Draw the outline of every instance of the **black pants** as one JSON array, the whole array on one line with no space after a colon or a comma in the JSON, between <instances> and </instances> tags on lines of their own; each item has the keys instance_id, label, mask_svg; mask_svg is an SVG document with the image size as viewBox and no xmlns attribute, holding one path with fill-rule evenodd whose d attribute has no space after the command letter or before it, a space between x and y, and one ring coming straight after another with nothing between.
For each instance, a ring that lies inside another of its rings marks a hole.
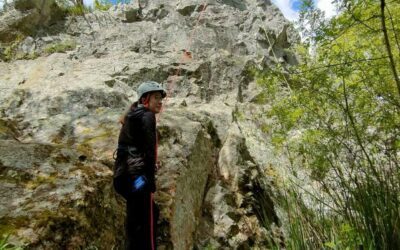
<instances>
[{"instance_id":1,"label":"black pants","mask_svg":"<svg viewBox=\"0 0 400 250\"><path fill-rule=\"evenodd\" d=\"M142 192L133 193L129 194L127 198L126 209L127 215L125 225L126 233L125 250L156 250L156 227L158 216L158 210L155 205L152 199L152 193L147 191L140 191Z\"/></svg>"}]
</instances>

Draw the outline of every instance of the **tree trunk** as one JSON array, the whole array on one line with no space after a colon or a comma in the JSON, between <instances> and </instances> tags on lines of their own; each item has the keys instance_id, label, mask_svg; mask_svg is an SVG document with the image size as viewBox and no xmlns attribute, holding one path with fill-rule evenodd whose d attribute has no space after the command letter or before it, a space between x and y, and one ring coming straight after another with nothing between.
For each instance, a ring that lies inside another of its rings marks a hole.
<instances>
[{"instance_id":1,"label":"tree trunk","mask_svg":"<svg viewBox=\"0 0 400 250\"><path fill-rule=\"evenodd\" d=\"M400 96L400 81L396 68L395 62L393 56L391 47L387 31L385 20L385 0L381 0L381 6L380 4L381 10L381 17L382 29L384 36L385 43L388 55L390 61L390 65L392 70L393 75L395 79L396 85L398 90L399 98Z\"/></svg>"}]
</instances>

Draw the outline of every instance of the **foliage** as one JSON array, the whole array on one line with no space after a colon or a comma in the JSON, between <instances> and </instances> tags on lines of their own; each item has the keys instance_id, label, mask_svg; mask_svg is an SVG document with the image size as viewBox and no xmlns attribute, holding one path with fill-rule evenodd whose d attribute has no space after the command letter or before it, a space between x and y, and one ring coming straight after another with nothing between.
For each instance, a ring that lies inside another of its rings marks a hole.
<instances>
[{"instance_id":1,"label":"foliage","mask_svg":"<svg viewBox=\"0 0 400 250\"><path fill-rule=\"evenodd\" d=\"M23 58L21 59L32 60L33 60L39 57L40 55L39 53L35 52L32 53L23 55Z\"/></svg>"},{"instance_id":2,"label":"foliage","mask_svg":"<svg viewBox=\"0 0 400 250\"><path fill-rule=\"evenodd\" d=\"M84 6L83 1L77 0L57 0L58 3L68 15L75 16L82 16L90 12L94 9L95 10L106 11L110 9L113 5L121 3L126 4L132 2L129 0L95 0L93 5L93 9L92 7Z\"/></svg>"},{"instance_id":3,"label":"foliage","mask_svg":"<svg viewBox=\"0 0 400 250\"><path fill-rule=\"evenodd\" d=\"M95 0L94 3L94 7L96 10L107 11L112 5L109 1L105 0Z\"/></svg>"},{"instance_id":4,"label":"foliage","mask_svg":"<svg viewBox=\"0 0 400 250\"><path fill-rule=\"evenodd\" d=\"M76 42L71 40L68 40L48 45L44 50L44 52L48 54L57 53L63 53L69 50L72 50L76 48Z\"/></svg>"},{"instance_id":5,"label":"foliage","mask_svg":"<svg viewBox=\"0 0 400 250\"><path fill-rule=\"evenodd\" d=\"M289 249L357 249L360 243L359 235L357 231L344 221L337 217L329 217L324 211L322 206L313 210L309 209L303 202L300 193L295 191L296 187L291 187L284 194L282 198L282 203L284 207L288 212L287 224L289 228L289 236L285 246Z\"/></svg>"},{"instance_id":6,"label":"foliage","mask_svg":"<svg viewBox=\"0 0 400 250\"><path fill-rule=\"evenodd\" d=\"M65 9L66 13L72 16L81 16L91 11L90 10L88 7L87 7L83 5L72 5L74 6L70 6Z\"/></svg>"},{"instance_id":7,"label":"foliage","mask_svg":"<svg viewBox=\"0 0 400 250\"><path fill-rule=\"evenodd\" d=\"M204 248L204 250L214 250L218 248L214 247L211 243L208 243Z\"/></svg>"},{"instance_id":8,"label":"foliage","mask_svg":"<svg viewBox=\"0 0 400 250\"><path fill-rule=\"evenodd\" d=\"M67 15L74 16L82 16L85 14L90 12L90 8L85 6L83 3L83 1L75 0L58 0L57 2L59 5Z\"/></svg>"},{"instance_id":9,"label":"foliage","mask_svg":"<svg viewBox=\"0 0 400 250\"><path fill-rule=\"evenodd\" d=\"M0 60L7 62L14 60L21 60L19 59L32 60L37 58L43 53L35 51L31 53L25 53L21 51L20 46L25 37L20 34L14 41L2 48L0 46ZM63 53L67 51L72 50L76 48L76 42L72 40L67 40L51 44L47 46L42 51L47 54L58 53Z\"/></svg>"},{"instance_id":10,"label":"foliage","mask_svg":"<svg viewBox=\"0 0 400 250\"><path fill-rule=\"evenodd\" d=\"M303 61L298 65L284 70L290 72L288 80L282 78L282 69L280 68L258 73L258 82L267 89L268 99L272 100L273 106L269 116L279 121L280 126L271 131L276 148L286 147L298 166L310 169L314 180L319 182L331 204L332 214L328 218L312 216L303 209L301 204L295 205L299 213L292 217L301 220L290 224L290 230L297 238L312 239L318 238L325 240L305 245L293 245L294 249L320 248L324 246L333 249L355 249L357 244L363 245L364 249L400 249L400 146L400 88L398 76L400 61L400 3L396 1L387 2L383 9L381 2L373 1L341 0L336 2L342 13L329 21L320 19L324 16L313 7L312 1L304 1L302 15L303 27L307 28L308 39L297 50ZM309 227L314 230L305 230L311 221L318 221ZM318 223L323 223L329 230L320 228ZM283 81L289 82L290 88L285 85ZM343 235L347 235L351 239L346 239ZM311 48L313 53L309 54Z\"/></svg>"},{"instance_id":11,"label":"foliage","mask_svg":"<svg viewBox=\"0 0 400 250\"><path fill-rule=\"evenodd\" d=\"M3 238L0 238L0 250L21 250L24 249L20 247L16 247L9 243L8 242L9 236L7 236Z\"/></svg>"},{"instance_id":12,"label":"foliage","mask_svg":"<svg viewBox=\"0 0 400 250\"><path fill-rule=\"evenodd\" d=\"M107 0L95 0L94 3L94 9L98 10L105 11L109 10L110 6L111 8L113 4L126 4L132 2L129 0L113 0L115 1Z\"/></svg>"},{"instance_id":13,"label":"foliage","mask_svg":"<svg viewBox=\"0 0 400 250\"><path fill-rule=\"evenodd\" d=\"M8 62L16 58L17 56L18 47L25 37L24 35L20 34L19 34L14 41L7 45L2 48L0 46L0 60L2 60L6 62Z\"/></svg>"}]
</instances>

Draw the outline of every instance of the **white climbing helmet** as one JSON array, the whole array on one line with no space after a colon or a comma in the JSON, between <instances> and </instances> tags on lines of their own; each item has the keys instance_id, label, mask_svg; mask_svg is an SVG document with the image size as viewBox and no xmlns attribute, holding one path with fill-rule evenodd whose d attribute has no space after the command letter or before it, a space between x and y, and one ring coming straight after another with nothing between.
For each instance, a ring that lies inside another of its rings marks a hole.
<instances>
[{"instance_id":1,"label":"white climbing helmet","mask_svg":"<svg viewBox=\"0 0 400 250\"><path fill-rule=\"evenodd\" d=\"M166 92L162 85L154 81L146 81L142 83L141 83L138 88L137 91L139 101L141 97L145 94L151 92L159 92L161 93L163 98L166 97Z\"/></svg>"}]
</instances>

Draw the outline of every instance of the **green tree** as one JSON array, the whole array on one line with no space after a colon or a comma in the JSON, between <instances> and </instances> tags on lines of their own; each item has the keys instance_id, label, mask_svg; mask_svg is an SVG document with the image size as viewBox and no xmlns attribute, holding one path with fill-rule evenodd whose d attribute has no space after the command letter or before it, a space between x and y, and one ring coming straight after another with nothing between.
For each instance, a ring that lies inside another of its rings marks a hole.
<instances>
[{"instance_id":1,"label":"green tree","mask_svg":"<svg viewBox=\"0 0 400 250\"><path fill-rule=\"evenodd\" d=\"M309 168L312 172L312 177L319 182L329 201L322 201L331 204L331 222L339 218L341 225L353 229L352 239L345 238L340 227L335 236L325 230L320 230L319 245L334 246L339 242L353 249L361 243L365 248L378 249L400 249L400 111L400 86L399 82L400 46L400 1L348 0L336 0L340 15L328 21L324 19L322 13L314 6L312 1L305 0L300 18L303 35L307 36L305 43L299 46L298 53L302 59L299 65L284 69L289 72L290 92L282 83L281 72L272 70L258 74L260 83L266 86L274 107L268 115L277 119L280 125L273 130L274 141L280 146L285 146L297 161L297 166ZM301 136L290 137L294 130Z\"/></svg>"}]
</instances>

